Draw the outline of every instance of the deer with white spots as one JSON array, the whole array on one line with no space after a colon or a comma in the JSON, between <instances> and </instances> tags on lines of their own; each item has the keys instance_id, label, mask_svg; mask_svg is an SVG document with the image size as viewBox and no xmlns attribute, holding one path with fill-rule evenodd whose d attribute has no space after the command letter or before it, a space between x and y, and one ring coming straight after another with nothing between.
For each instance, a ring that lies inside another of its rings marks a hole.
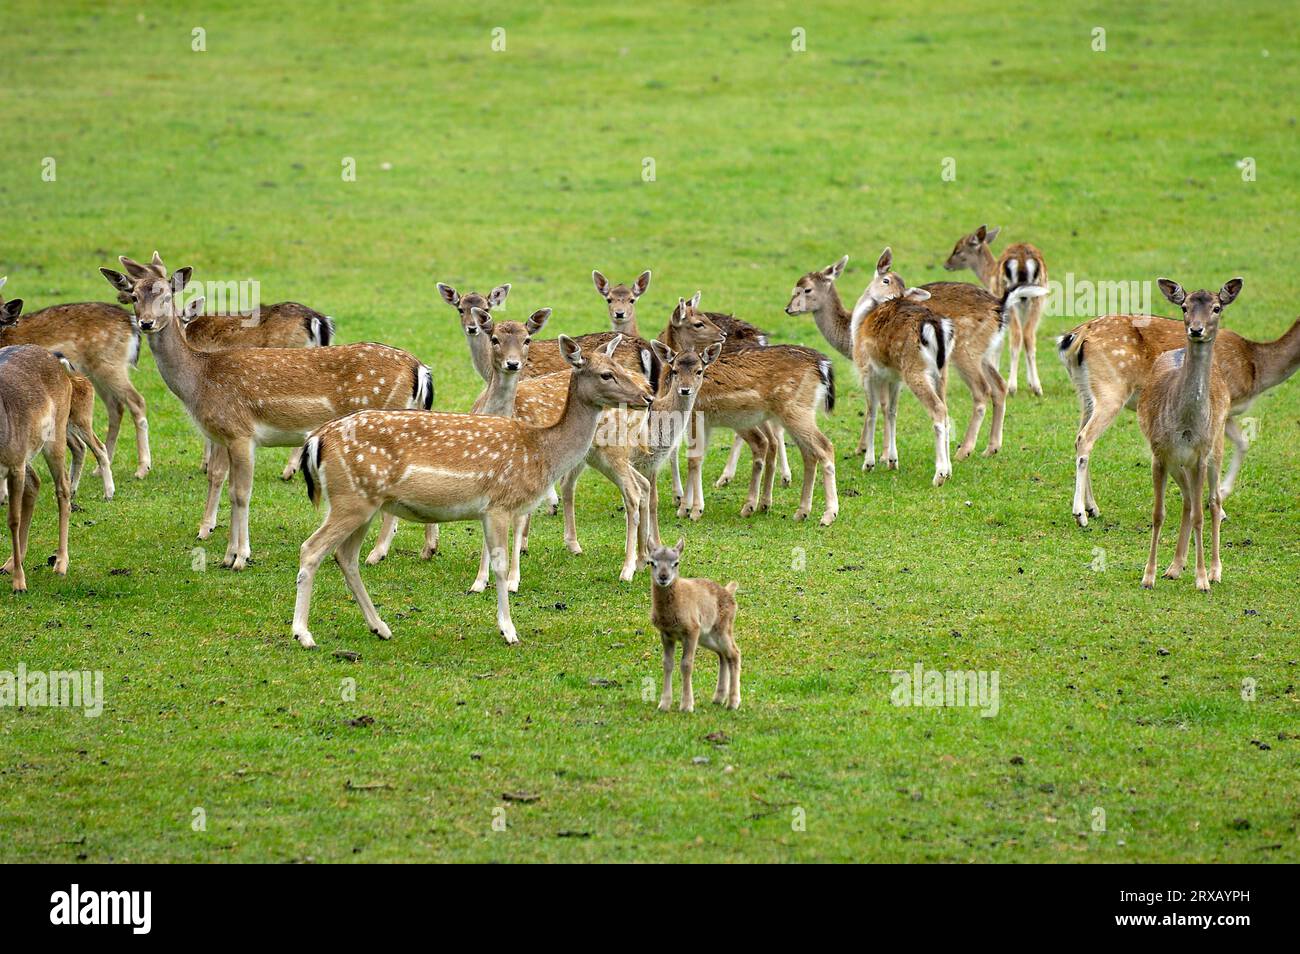
<instances>
[{"instance_id":1,"label":"deer with white spots","mask_svg":"<svg viewBox=\"0 0 1300 954\"><path fill-rule=\"evenodd\" d=\"M201 433L227 452L219 457L229 461L230 539L222 565L241 571L250 559L249 510L256 447L300 444L310 430L325 422L363 408L430 408L434 397L430 370L408 353L385 345L366 343L304 349L250 348L211 352L198 351L188 344L180 322L202 313L203 299L196 299L178 309L177 297L188 283L192 269L184 266L169 277L160 265L144 265L123 256L124 274L105 268L100 270L116 289L131 296L140 330L148 337L159 371L171 391L180 399ZM214 466L209 469L207 502L199 530L199 539L206 539L215 526L220 493L227 474Z\"/></svg>"},{"instance_id":2,"label":"deer with white spots","mask_svg":"<svg viewBox=\"0 0 1300 954\"><path fill-rule=\"evenodd\" d=\"M958 240L945 264L946 269L952 271L968 268L975 272L986 290L1002 299L1008 291L1028 286L1046 287L1048 282L1047 270L1041 251L1029 243L1018 243L1008 246L999 258L994 258L990 246L1001 229L997 227L989 229L982 225L974 232ZM1036 363L1036 335L1043 308L1042 294L1021 299L1015 310L1011 325L1010 370L1007 382L1008 393L1013 395L1017 392L1020 357L1023 350L1029 387L1035 395L1042 396L1043 392Z\"/></svg>"},{"instance_id":3,"label":"deer with white spots","mask_svg":"<svg viewBox=\"0 0 1300 954\"><path fill-rule=\"evenodd\" d=\"M312 503L327 502L325 522L301 547L293 632L302 647L315 646L307 623L315 575L323 559L333 553L371 631L386 640L392 632L379 617L359 575L359 552L368 526L379 510L422 523L479 520L491 555L497 595L497 624L507 643L519 642L510 612L507 550L511 525L534 508L551 485L586 456L604 408L622 405L648 405L653 396L611 356L619 340L587 354L571 339L561 335L558 345L572 369L563 416L549 427L534 427L514 419L481 415L367 410L318 427L306 441L303 467Z\"/></svg>"}]
</instances>

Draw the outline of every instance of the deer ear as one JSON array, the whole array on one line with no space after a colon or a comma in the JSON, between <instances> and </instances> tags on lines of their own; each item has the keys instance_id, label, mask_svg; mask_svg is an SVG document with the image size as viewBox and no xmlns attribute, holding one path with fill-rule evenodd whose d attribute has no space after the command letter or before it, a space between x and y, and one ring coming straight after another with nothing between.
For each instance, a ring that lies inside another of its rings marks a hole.
<instances>
[{"instance_id":1,"label":"deer ear","mask_svg":"<svg viewBox=\"0 0 1300 954\"><path fill-rule=\"evenodd\" d=\"M718 359L722 351L723 346L722 342L716 342L705 349L701 357L702 362L705 368Z\"/></svg>"},{"instance_id":2,"label":"deer ear","mask_svg":"<svg viewBox=\"0 0 1300 954\"><path fill-rule=\"evenodd\" d=\"M652 275L651 270L647 269L636 279L632 290L634 299L641 297L647 290L651 280Z\"/></svg>"},{"instance_id":3,"label":"deer ear","mask_svg":"<svg viewBox=\"0 0 1300 954\"><path fill-rule=\"evenodd\" d=\"M15 323L20 314L24 303L22 299L12 299L0 306L0 323L7 324Z\"/></svg>"},{"instance_id":4,"label":"deer ear","mask_svg":"<svg viewBox=\"0 0 1300 954\"><path fill-rule=\"evenodd\" d=\"M508 282L493 289L487 298L491 307L497 307L503 304L507 297L511 287Z\"/></svg>"},{"instance_id":5,"label":"deer ear","mask_svg":"<svg viewBox=\"0 0 1300 954\"><path fill-rule=\"evenodd\" d=\"M493 322L489 313L476 307L471 309L471 316L475 321L478 327L486 333L490 334L493 326Z\"/></svg>"},{"instance_id":6,"label":"deer ear","mask_svg":"<svg viewBox=\"0 0 1300 954\"><path fill-rule=\"evenodd\" d=\"M975 239L980 243L985 242L987 237L987 230L985 225L980 225L973 234Z\"/></svg>"},{"instance_id":7,"label":"deer ear","mask_svg":"<svg viewBox=\"0 0 1300 954\"><path fill-rule=\"evenodd\" d=\"M680 537L673 549L675 553L679 556L684 552L685 542L684 537Z\"/></svg>"},{"instance_id":8,"label":"deer ear","mask_svg":"<svg viewBox=\"0 0 1300 954\"><path fill-rule=\"evenodd\" d=\"M671 364L675 354L668 345L657 339L650 341L650 346L652 350L661 363L665 365Z\"/></svg>"},{"instance_id":9,"label":"deer ear","mask_svg":"<svg viewBox=\"0 0 1300 954\"><path fill-rule=\"evenodd\" d=\"M189 266L185 266L176 270L171 277L171 287L174 295L180 295L189 284L192 274L193 269Z\"/></svg>"},{"instance_id":10,"label":"deer ear","mask_svg":"<svg viewBox=\"0 0 1300 954\"><path fill-rule=\"evenodd\" d=\"M458 307L460 299L458 292L452 287L443 283L439 282L436 287L443 300L454 307Z\"/></svg>"},{"instance_id":11,"label":"deer ear","mask_svg":"<svg viewBox=\"0 0 1300 954\"><path fill-rule=\"evenodd\" d=\"M1219 293L1219 297L1220 305L1225 307L1233 302L1239 294L1242 289L1244 283L1242 277L1236 277L1225 283Z\"/></svg>"},{"instance_id":12,"label":"deer ear","mask_svg":"<svg viewBox=\"0 0 1300 954\"><path fill-rule=\"evenodd\" d=\"M149 268L125 256L120 256L119 260L129 276L135 279L149 277L153 274Z\"/></svg>"},{"instance_id":13,"label":"deer ear","mask_svg":"<svg viewBox=\"0 0 1300 954\"><path fill-rule=\"evenodd\" d=\"M906 290L904 297L910 300L917 301L924 301L931 298L931 292L918 287L911 287Z\"/></svg>"},{"instance_id":14,"label":"deer ear","mask_svg":"<svg viewBox=\"0 0 1300 954\"><path fill-rule=\"evenodd\" d=\"M681 325L685 319L687 304L685 299L679 297L679 301L670 318L671 325Z\"/></svg>"},{"instance_id":15,"label":"deer ear","mask_svg":"<svg viewBox=\"0 0 1300 954\"><path fill-rule=\"evenodd\" d=\"M4 286L7 281L7 276L3 276L5 277L0 277L0 289Z\"/></svg>"},{"instance_id":16,"label":"deer ear","mask_svg":"<svg viewBox=\"0 0 1300 954\"><path fill-rule=\"evenodd\" d=\"M876 265L876 270L878 274L884 274L888 272L892 266L892 252L890 247L886 247L881 254Z\"/></svg>"},{"instance_id":17,"label":"deer ear","mask_svg":"<svg viewBox=\"0 0 1300 954\"><path fill-rule=\"evenodd\" d=\"M1157 283L1163 295L1171 302L1177 305L1182 305L1186 297L1186 293L1182 286L1171 280L1164 278L1159 278Z\"/></svg>"},{"instance_id":18,"label":"deer ear","mask_svg":"<svg viewBox=\"0 0 1300 954\"><path fill-rule=\"evenodd\" d=\"M187 323L203 314L205 303L205 298L200 296L187 303L182 310L181 317L182 322Z\"/></svg>"},{"instance_id":19,"label":"deer ear","mask_svg":"<svg viewBox=\"0 0 1300 954\"><path fill-rule=\"evenodd\" d=\"M527 329L530 334L534 334L541 330L553 312L551 308L543 308L534 312L527 320L525 324Z\"/></svg>"},{"instance_id":20,"label":"deer ear","mask_svg":"<svg viewBox=\"0 0 1300 954\"><path fill-rule=\"evenodd\" d=\"M612 357L616 349L623 339L623 334L617 334L601 349L607 357Z\"/></svg>"},{"instance_id":21,"label":"deer ear","mask_svg":"<svg viewBox=\"0 0 1300 954\"><path fill-rule=\"evenodd\" d=\"M560 334L558 340L561 354L565 361L574 368L582 368L586 362L578 343L566 335Z\"/></svg>"},{"instance_id":22,"label":"deer ear","mask_svg":"<svg viewBox=\"0 0 1300 954\"><path fill-rule=\"evenodd\" d=\"M689 304L692 309L698 309L700 304L702 295L701 291L698 290L690 300Z\"/></svg>"},{"instance_id":23,"label":"deer ear","mask_svg":"<svg viewBox=\"0 0 1300 954\"><path fill-rule=\"evenodd\" d=\"M609 283L605 276L598 270L592 270L592 279L598 293L603 297L608 297L609 289Z\"/></svg>"},{"instance_id":24,"label":"deer ear","mask_svg":"<svg viewBox=\"0 0 1300 954\"><path fill-rule=\"evenodd\" d=\"M823 272L824 276L832 281L838 278L846 266L848 261L848 255L844 255L835 263L827 267Z\"/></svg>"},{"instance_id":25,"label":"deer ear","mask_svg":"<svg viewBox=\"0 0 1300 954\"><path fill-rule=\"evenodd\" d=\"M985 241L991 245L996 239L1000 231L1000 227L994 227L986 230Z\"/></svg>"},{"instance_id":26,"label":"deer ear","mask_svg":"<svg viewBox=\"0 0 1300 954\"><path fill-rule=\"evenodd\" d=\"M128 277L119 272L105 267L100 268L101 273L112 286L119 291L129 296L133 293L133 283Z\"/></svg>"}]
</instances>

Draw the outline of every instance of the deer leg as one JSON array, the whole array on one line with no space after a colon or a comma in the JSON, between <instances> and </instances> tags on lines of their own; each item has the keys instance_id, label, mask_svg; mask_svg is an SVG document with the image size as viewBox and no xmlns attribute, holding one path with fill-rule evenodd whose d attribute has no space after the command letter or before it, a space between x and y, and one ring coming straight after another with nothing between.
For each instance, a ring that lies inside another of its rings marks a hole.
<instances>
[{"instance_id":1,"label":"deer leg","mask_svg":"<svg viewBox=\"0 0 1300 954\"><path fill-rule=\"evenodd\" d=\"M803 494L799 512L795 515L795 519L803 519L809 516L816 479L816 470L819 463L822 469L825 510L819 523L823 526L829 526L837 518L839 508L833 443L818 429L815 413L810 410L807 414L802 414L788 421L788 429L800 451L805 467Z\"/></svg>"},{"instance_id":2,"label":"deer leg","mask_svg":"<svg viewBox=\"0 0 1300 954\"><path fill-rule=\"evenodd\" d=\"M485 591L489 576L491 556L485 536L481 552L479 568L475 579L470 588L468 593L479 593Z\"/></svg>"},{"instance_id":3,"label":"deer leg","mask_svg":"<svg viewBox=\"0 0 1300 954\"><path fill-rule=\"evenodd\" d=\"M22 546L24 532L23 518L26 507L26 475L30 468L24 466L12 469L7 477L7 484L9 497L8 520L12 550L10 558L0 572L12 573L12 591L17 592L25 592L27 588L23 567Z\"/></svg>"},{"instance_id":4,"label":"deer leg","mask_svg":"<svg viewBox=\"0 0 1300 954\"><path fill-rule=\"evenodd\" d=\"M1031 391L1037 396L1041 397L1043 393L1036 362L1036 335L1044 304L1043 298L1036 298L1021 303L1020 307L1026 316L1022 334L1022 342L1026 359L1027 380Z\"/></svg>"},{"instance_id":5,"label":"deer leg","mask_svg":"<svg viewBox=\"0 0 1300 954\"><path fill-rule=\"evenodd\" d=\"M741 655L733 637L729 638L729 647L730 655L728 668L730 680L729 694L727 708L734 710L739 709L741 700L740 689Z\"/></svg>"},{"instance_id":6,"label":"deer leg","mask_svg":"<svg viewBox=\"0 0 1300 954\"><path fill-rule=\"evenodd\" d=\"M1164 462L1157 456L1152 460L1152 476L1154 496L1152 522L1152 536L1147 564L1142 578L1141 587L1148 589L1154 588L1160 531L1163 523L1165 512L1164 501L1167 478Z\"/></svg>"},{"instance_id":7,"label":"deer leg","mask_svg":"<svg viewBox=\"0 0 1300 954\"><path fill-rule=\"evenodd\" d=\"M1195 465L1195 471L1190 474L1191 482L1192 510L1191 514L1193 531L1195 539L1195 582L1198 591L1207 592L1211 589L1205 561L1203 541L1204 506L1204 489L1208 474L1207 460L1203 456Z\"/></svg>"},{"instance_id":8,"label":"deer leg","mask_svg":"<svg viewBox=\"0 0 1300 954\"><path fill-rule=\"evenodd\" d=\"M865 406L865 415L862 433L859 441L858 452L864 454L862 465L864 471L872 470L876 464L875 445L875 437L877 414L881 403L875 386L868 377L864 382Z\"/></svg>"},{"instance_id":9,"label":"deer leg","mask_svg":"<svg viewBox=\"0 0 1300 954\"><path fill-rule=\"evenodd\" d=\"M388 554L398 529L398 517L386 512L382 516L380 530L374 546L366 558L366 564L372 566L384 560Z\"/></svg>"},{"instance_id":10,"label":"deer leg","mask_svg":"<svg viewBox=\"0 0 1300 954\"><path fill-rule=\"evenodd\" d=\"M774 454L770 452L770 432L761 427L739 432L751 449L751 478L747 498L739 513L743 517L749 517L759 509L764 469L770 459L774 461Z\"/></svg>"},{"instance_id":11,"label":"deer leg","mask_svg":"<svg viewBox=\"0 0 1300 954\"><path fill-rule=\"evenodd\" d=\"M900 470L899 456L896 443L897 427L897 414L902 383L899 379L886 384L884 393L885 401L885 421L884 425L886 446L886 456L885 461L887 470Z\"/></svg>"},{"instance_id":12,"label":"deer leg","mask_svg":"<svg viewBox=\"0 0 1300 954\"><path fill-rule=\"evenodd\" d=\"M300 468L303 449L301 446L291 451L281 475L281 479L285 481L292 480Z\"/></svg>"},{"instance_id":13,"label":"deer leg","mask_svg":"<svg viewBox=\"0 0 1300 954\"><path fill-rule=\"evenodd\" d=\"M331 505L323 524L300 546L300 567L297 575L295 609L292 631L293 635L303 648L314 648L316 644L308 628L308 621L315 576L322 561L336 550L340 544L360 527L368 527L375 511L363 509L360 502L331 501Z\"/></svg>"},{"instance_id":14,"label":"deer leg","mask_svg":"<svg viewBox=\"0 0 1300 954\"><path fill-rule=\"evenodd\" d=\"M348 535L335 550L334 557L340 568L348 587L361 610L370 630L381 639L386 640L391 638L391 630L379 616L365 587L359 571L359 555L371 521L368 520Z\"/></svg>"},{"instance_id":15,"label":"deer leg","mask_svg":"<svg viewBox=\"0 0 1300 954\"><path fill-rule=\"evenodd\" d=\"M658 710L665 713L671 709L672 701L672 680L674 665L674 642L666 637L661 637L663 653L663 681Z\"/></svg>"},{"instance_id":16,"label":"deer leg","mask_svg":"<svg viewBox=\"0 0 1300 954\"><path fill-rule=\"evenodd\" d=\"M1208 578L1211 583L1222 582L1222 568L1220 556L1220 527L1222 519L1222 493L1219 482L1221 467L1221 457L1222 449L1220 445L1208 462L1208 485L1211 495L1210 501L1211 519L1211 557Z\"/></svg>"},{"instance_id":17,"label":"deer leg","mask_svg":"<svg viewBox=\"0 0 1300 954\"><path fill-rule=\"evenodd\" d=\"M1192 524L1192 495L1186 471L1181 467L1174 470L1175 481L1179 484L1182 503L1179 531L1174 559L1163 574L1166 579L1177 579L1185 567Z\"/></svg>"},{"instance_id":18,"label":"deer leg","mask_svg":"<svg viewBox=\"0 0 1300 954\"><path fill-rule=\"evenodd\" d=\"M549 516L555 516L559 510L560 499L555 486L553 485L547 489L547 496L546 498Z\"/></svg>"},{"instance_id":19,"label":"deer leg","mask_svg":"<svg viewBox=\"0 0 1300 954\"><path fill-rule=\"evenodd\" d=\"M984 453L985 458L998 454L1003 442L1003 432L1006 406L1007 386L995 365L986 361L982 365L982 371L993 407L993 412L989 440Z\"/></svg>"},{"instance_id":20,"label":"deer leg","mask_svg":"<svg viewBox=\"0 0 1300 954\"><path fill-rule=\"evenodd\" d=\"M440 535L439 524L435 523L425 524L424 535L424 545L421 551L421 559L426 561L431 559L437 553L439 544Z\"/></svg>"},{"instance_id":21,"label":"deer leg","mask_svg":"<svg viewBox=\"0 0 1300 954\"><path fill-rule=\"evenodd\" d=\"M641 515L649 493L648 481L631 466L627 466L621 476L626 520L625 553L623 565L620 574L620 581L627 582L634 578L636 568Z\"/></svg>"},{"instance_id":22,"label":"deer leg","mask_svg":"<svg viewBox=\"0 0 1300 954\"><path fill-rule=\"evenodd\" d=\"M973 401L972 413L963 439L956 452L956 459L963 460L973 452L978 439L980 429L987 410L988 398L987 385L982 375L968 375L959 367L959 372L971 393Z\"/></svg>"},{"instance_id":23,"label":"deer leg","mask_svg":"<svg viewBox=\"0 0 1300 954\"><path fill-rule=\"evenodd\" d=\"M98 393L105 404L107 415L107 424L105 445L110 458L114 456L124 410L124 403L109 391L102 391Z\"/></svg>"},{"instance_id":24,"label":"deer leg","mask_svg":"<svg viewBox=\"0 0 1300 954\"><path fill-rule=\"evenodd\" d=\"M719 673L717 685L711 701L714 705L722 704L727 698L730 686L730 681L728 669L728 661L725 653L719 652Z\"/></svg>"},{"instance_id":25,"label":"deer leg","mask_svg":"<svg viewBox=\"0 0 1300 954\"><path fill-rule=\"evenodd\" d=\"M207 473L209 468L213 451L213 445L211 441L204 437L203 442L203 449L201 461L201 472Z\"/></svg>"},{"instance_id":26,"label":"deer leg","mask_svg":"<svg viewBox=\"0 0 1300 954\"><path fill-rule=\"evenodd\" d=\"M727 486L734 477L738 464L742 448L745 444L743 437L738 431L734 437L729 457L722 473L714 484L716 488Z\"/></svg>"},{"instance_id":27,"label":"deer leg","mask_svg":"<svg viewBox=\"0 0 1300 954\"><path fill-rule=\"evenodd\" d=\"M1018 369L1023 343L1023 336L1020 318L1020 311L1018 306L1012 309L1010 333L1010 367L1008 379L1008 394L1014 396L1018 389Z\"/></svg>"},{"instance_id":28,"label":"deer leg","mask_svg":"<svg viewBox=\"0 0 1300 954\"><path fill-rule=\"evenodd\" d=\"M66 441L52 440L46 444L43 454L53 482L58 509L59 525L58 546L53 566L54 574L65 577L69 567L69 553L68 549L71 497L69 477L65 467ZM66 435L66 417L62 422L62 431ZM26 546L26 531L24 531L24 553Z\"/></svg>"},{"instance_id":29,"label":"deer leg","mask_svg":"<svg viewBox=\"0 0 1300 954\"><path fill-rule=\"evenodd\" d=\"M697 521L702 518L705 505L704 500L703 477L702 477L704 457L710 437L710 430L707 426L701 429L701 441L700 454L692 462L691 472L693 476L691 493L692 497L691 510L689 516L692 521Z\"/></svg>"},{"instance_id":30,"label":"deer leg","mask_svg":"<svg viewBox=\"0 0 1300 954\"><path fill-rule=\"evenodd\" d=\"M238 571L244 569L251 554L249 539L249 512L253 475L253 445L247 441L241 441L226 447L230 463L228 489L231 511L231 524L227 551L222 566Z\"/></svg>"},{"instance_id":31,"label":"deer leg","mask_svg":"<svg viewBox=\"0 0 1300 954\"><path fill-rule=\"evenodd\" d=\"M200 523L198 538L205 541L217 525L218 513L221 492L230 468L230 460L228 450L224 445L214 444L208 470L208 493L203 516Z\"/></svg>"},{"instance_id":32,"label":"deer leg","mask_svg":"<svg viewBox=\"0 0 1300 954\"><path fill-rule=\"evenodd\" d=\"M675 448L669 459L674 501L674 506L680 506L683 500L684 494L680 471L680 456L678 450ZM678 516L681 516L680 511Z\"/></svg>"},{"instance_id":33,"label":"deer leg","mask_svg":"<svg viewBox=\"0 0 1300 954\"><path fill-rule=\"evenodd\" d=\"M1225 426L1225 433L1233 445L1233 453L1226 473L1219 488L1219 495L1221 500L1226 499L1232 492L1246 452L1248 447L1248 442L1237 420L1233 417L1229 417Z\"/></svg>"},{"instance_id":34,"label":"deer leg","mask_svg":"<svg viewBox=\"0 0 1300 954\"><path fill-rule=\"evenodd\" d=\"M777 471L777 448L769 432L764 457L764 468L762 478L762 490L759 497L758 508L761 512L771 511L774 487Z\"/></svg>"},{"instance_id":35,"label":"deer leg","mask_svg":"<svg viewBox=\"0 0 1300 954\"><path fill-rule=\"evenodd\" d=\"M1073 514L1080 527L1087 526L1088 517L1099 517L1099 511L1091 497L1090 472L1090 458L1093 446L1114 421L1124 407L1127 396L1094 393L1090 395L1092 409L1081 426L1076 439L1076 472Z\"/></svg>"},{"instance_id":36,"label":"deer leg","mask_svg":"<svg viewBox=\"0 0 1300 954\"><path fill-rule=\"evenodd\" d=\"M151 458L146 411L146 405L144 399L128 380L124 380L122 390L123 398L133 419L136 433L138 466L134 476L141 480L151 469Z\"/></svg>"},{"instance_id":37,"label":"deer leg","mask_svg":"<svg viewBox=\"0 0 1300 954\"><path fill-rule=\"evenodd\" d=\"M777 456L777 463L781 477L783 487L791 486L792 478L784 437L785 429L779 422L769 422L770 437L774 443Z\"/></svg>"},{"instance_id":38,"label":"deer leg","mask_svg":"<svg viewBox=\"0 0 1300 954\"><path fill-rule=\"evenodd\" d=\"M487 546L491 555L491 561L497 596L497 619L498 627L507 644L515 644L519 641L510 613L508 579L508 555L507 551L509 531L512 521L511 514L493 511L483 515L483 527Z\"/></svg>"},{"instance_id":39,"label":"deer leg","mask_svg":"<svg viewBox=\"0 0 1300 954\"><path fill-rule=\"evenodd\" d=\"M112 500L115 494L115 485L109 456L105 447L94 433L92 424L88 421L75 425L69 421L70 449L74 438L83 446L83 450L88 447L98 463L97 469L103 479L104 499ZM70 492L75 496L77 489L80 472L74 451L73 479Z\"/></svg>"},{"instance_id":40,"label":"deer leg","mask_svg":"<svg viewBox=\"0 0 1300 954\"><path fill-rule=\"evenodd\" d=\"M922 372L912 376L908 383L931 417L935 436L936 465L932 484L938 488L951 477L951 465L948 454L949 450L948 442L947 409L942 397L935 387L930 375Z\"/></svg>"},{"instance_id":41,"label":"deer leg","mask_svg":"<svg viewBox=\"0 0 1300 954\"><path fill-rule=\"evenodd\" d=\"M67 438L67 447L71 457L70 491L74 500L78 489L83 470L86 451L86 444L70 431Z\"/></svg>"},{"instance_id":42,"label":"deer leg","mask_svg":"<svg viewBox=\"0 0 1300 954\"><path fill-rule=\"evenodd\" d=\"M682 698L680 706L682 712L693 712L694 706L692 676L695 656L700 634L698 629L688 629L685 634L683 642L683 650L680 662L680 669L682 681Z\"/></svg>"},{"instance_id":43,"label":"deer leg","mask_svg":"<svg viewBox=\"0 0 1300 954\"><path fill-rule=\"evenodd\" d=\"M577 537L576 528L575 499L577 482L586 464L581 462L563 477L561 486L564 511L564 539L567 548L575 555L583 552Z\"/></svg>"},{"instance_id":44,"label":"deer leg","mask_svg":"<svg viewBox=\"0 0 1300 954\"><path fill-rule=\"evenodd\" d=\"M513 541L508 581L509 592L517 592L519 588L521 573L520 561L525 530L530 515L526 513L517 516L513 519L511 528Z\"/></svg>"}]
</instances>

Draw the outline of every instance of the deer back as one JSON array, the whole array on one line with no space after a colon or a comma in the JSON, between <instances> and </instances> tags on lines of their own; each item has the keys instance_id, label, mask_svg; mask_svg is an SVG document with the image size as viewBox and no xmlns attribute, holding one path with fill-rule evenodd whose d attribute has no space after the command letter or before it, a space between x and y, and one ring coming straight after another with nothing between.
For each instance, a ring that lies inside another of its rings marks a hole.
<instances>
[{"instance_id":1,"label":"deer back","mask_svg":"<svg viewBox=\"0 0 1300 954\"><path fill-rule=\"evenodd\" d=\"M184 330L188 343L198 351L212 351L243 347L302 348L329 344L333 335L333 320L314 310L295 302L283 302L263 307L257 315L229 315L207 314L199 316L187 323Z\"/></svg>"},{"instance_id":2,"label":"deer back","mask_svg":"<svg viewBox=\"0 0 1300 954\"><path fill-rule=\"evenodd\" d=\"M729 352L724 349L721 356L711 364L700 388L695 408L706 415L759 409L771 416L781 416L786 407L818 404L818 394L824 394L832 381L829 358L814 349L791 345L741 347Z\"/></svg>"},{"instance_id":3,"label":"deer back","mask_svg":"<svg viewBox=\"0 0 1300 954\"><path fill-rule=\"evenodd\" d=\"M92 378L107 376L110 368L131 366L138 361L140 341L130 313L115 305L99 302L87 302L56 305L23 315L13 324L0 327L0 346L24 344L31 344L64 354L70 362Z\"/></svg>"}]
</instances>

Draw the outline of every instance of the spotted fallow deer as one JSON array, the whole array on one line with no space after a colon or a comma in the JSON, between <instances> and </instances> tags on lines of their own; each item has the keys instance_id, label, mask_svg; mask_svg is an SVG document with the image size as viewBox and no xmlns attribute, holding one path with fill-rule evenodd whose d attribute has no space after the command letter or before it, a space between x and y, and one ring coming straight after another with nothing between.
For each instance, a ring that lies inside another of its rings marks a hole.
<instances>
[{"instance_id":1,"label":"spotted fallow deer","mask_svg":"<svg viewBox=\"0 0 1300 954\"><path fill-rule=\"evenodd\" d=\"M1142 389L1158 356L1183 346L1187 336L1182 322L1146 315L1107 315L1084 322L1058 341L1058 354L1077 392L1083 413L1075 445L1075 488L1072 511L1080 527L1100 514L1091 486L1091 459L1093 447L1126 406L1135 410ZM1233 443L1233 456L1218 489L1221 503L1232 493L1249 443L1237 421L1263 393L1287 380L1300 366L1300 318L1282 336L1272 341L1251 341L1225 328L1218 333L1214 353L1215 364L1228 385L1231 401L1225 436Z\"/></svg>"},{"instance_id":2,"label":"spotted fallow deer","mask_svg":"<svg viewBox=\"0 0 1300 954\"><path fill-rule=\"evenodd\" d=\"M248 518L256 447L299 444L313 427L361 408L430 408L434 397L430 370L408 353L384 345L367 343L306 349L251 348L212 352L198 351L187 343L180 321L202 313L203 299L195 299L178 309L175 298L188 283L192 271L187 265L168 277L162 267L121 258L126 275L106 268L100 270L115 288L132 297L139 328L147 335L159 370L170 390L181 400L201 433L226 450L226 455L214 454L208 475L208 499L198 536L205 540L214 527L221 488L227 475L217 461L229 460L231 516L230 538L223 565L241 571L251 556Z\"/></svg>"},{"instance_id":3,"label":"spotted fallow deer","mask_svg":"<svg viewBox=\"0 0 1300 954\"><path fill-rule=\"evenodd\" d=\"M12 591L25 592L27 587L23 564L27 550L28 534L41 482L30 464L37 454L43 454L54 484L59 513L59 542L52 568L57 575L66 575L69 566L68 543L70 504L70 482L64 467L72 384L64 367L48 350L35 344L0 347L0 477L7 482L9 501L8 521L13 553L0 571L12 574Z\"/></svg>"},{"instance_id":4,"label":"spotted fallow deer","mask_svg":"<svg viewBox=\"0 0 1300 954\"><path fill-rule=\"evenodd\" d=\"M107 410L106 450L111 460L114 454L124 409L130 412L135 425L138 465L135 476L142 479L151 468L145 400L130 382L129 369L137 363L140 345L139 333L133 325L131 314L109 303L87 302L51 306L23 316L22 320L0 318L0 345L34 344L62 354L91 381ZM0 287L6 280L0 277Z\"/></svg>"},{"instance_id":5,"label":"spotted fallow deer","mask_svg":"<svg viewBox=\"0 0 1300 954\"><path fill-rule=\"evenodd\" d=\"M1183 497L1180 528L1174 560L1165 571L1164 577L1176 580L1186 564L1189 535L1195 533L1195 580L1198 590L1209 591L1211 582L1221 582L1220 533L1222 510L1219 485L1224 433L1231 403L1229 386L1213 355L1223 310L1235 300L1244 284L1241 278L1229 279L1217 293L1201 290L1188 294L1178 283L1162 278L1157 282L1164 296L1184 310L1185 347L1163 353L1154 363L1137 406L1140 427L1151 448L1154 497L1150 551L1141 586L1154 587L1167 478L1171 470ZM1203 495L1207 480L1210 488L1211 532L1211 563L1207 574L1203 544Z\"/></svg>"},{"instance_id":6,"label":"spotted fallow deer","mask_svg":"<svg viewBox=\"0 0 1300 954\"><path fill-rule=\"evenodd\" d=\"M1029 243L1010 244L996 260L989 248L1001 230L997 227L989 229L982 225L974 232L958 240L944 267L953 272L967 267L975 272L986 289L1000 298L1009 290L1024 286L1046 286L1048 282L1047 269L1041 252ZM1036 335L1043 308L1042 294L1022 300L1016 309L1011 328L1010 367L1007 393L1015 395L1018 385L1018 370L1022 349L1025 356L1027 382L1032 392L1039 397L1043 394L1036 363Z\"/></svg>"},{"instance_id":7,"label":"spotted fallow deer","mask_svg":"<svg viewBox=\"0 0 1300 954\"><path fill-rule=\"evenodd\" d=\"M601 414L606 407L649 403L653 396L610 356L619 343L617 338L604 348L585 353L573 340L562 336L559 344L572 372L563 416L550 427L532 427L516 419L479 415L368 410L356 413L316 428L305 443L304 470L312 503L328 502L324 523L301 547L293 634L304 648L316 645L307 625L314 578L322 560L333 552L369 627L383 639L392 633L378 615L361 579L357 560L367 527L380 510L419 522L480 520L493 565L497 596L497 624L507 643L519 642L510 612L507 573L508 533L515 519L531 511L553 483L582 459L591 445Z\"/></svg>"},{"instance_id":8,"label":"spotted fallow deer","mask_svg":"<svg viewBox=\"0 0 1300 954\"><path fill-rule=\"evenodd\" d=\"M1047 293L1046 286L1024 285L1005 289L999 298L972 284L963 282L932 282L910 290L898 272L892 270L892 251L887 247L878 260L872 280L857 301L851 321L860 321L862 316L879 302L906 296L923 301L929 310L952 321L954 337L948 360L972 395L973 409L965 434L954 455L961 461L974 452L984 418L991 403L993 413L984 457L996 455L1002 447L1007 387L998 370L1002 345L1017 308L1027 299L1041 297ZM868 425L872 426L872 410L868 408Z\"/></svg>"}]
</instances>

